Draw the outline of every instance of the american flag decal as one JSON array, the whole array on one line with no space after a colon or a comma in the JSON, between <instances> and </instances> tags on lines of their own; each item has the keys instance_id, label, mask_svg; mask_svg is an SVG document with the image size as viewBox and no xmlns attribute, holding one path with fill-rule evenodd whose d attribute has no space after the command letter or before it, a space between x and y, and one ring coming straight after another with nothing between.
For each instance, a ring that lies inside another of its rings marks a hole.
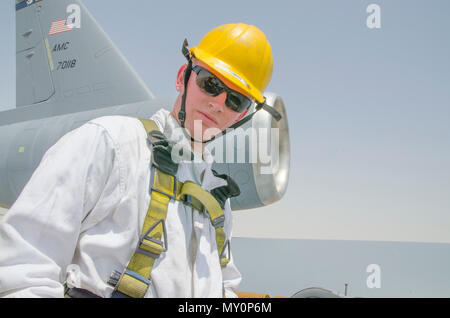
<instances>
[{"instance_id":1,"label":"american flag decal","mask_svg":"<svg viewBox=\"0 0 450 318\"><path fill-rule=\"evenodd\" d=\"M49 31L48 35L52 35L69 31L71 31L73 27L73 25L67 25L66 23L66 19L61 19L63 20L54 21L51 26Z\"/></svg>"}]
</instances>

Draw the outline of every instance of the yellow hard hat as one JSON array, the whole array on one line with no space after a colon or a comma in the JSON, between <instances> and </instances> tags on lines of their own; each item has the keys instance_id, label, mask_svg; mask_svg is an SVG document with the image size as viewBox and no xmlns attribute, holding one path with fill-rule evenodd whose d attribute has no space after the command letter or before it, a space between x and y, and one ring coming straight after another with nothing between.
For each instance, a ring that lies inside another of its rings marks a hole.
<instances>
[{"instance_id":1,"label":"yellow hard hat","mask_svg":"<svg viewBox=\"0 0 450 318\"><path fill-rule=\"evenodd\" d=\"M190 49L190 53L198 59L205 63L215 71L226 78L253 97L258 102L262 104L265 100L263 93L271 78L273 69L273 64L272 49L263 32L254 26L241 23L235 24L228 24L217 27L206 34L197 46Z\"/></svg>"}]
</instances>

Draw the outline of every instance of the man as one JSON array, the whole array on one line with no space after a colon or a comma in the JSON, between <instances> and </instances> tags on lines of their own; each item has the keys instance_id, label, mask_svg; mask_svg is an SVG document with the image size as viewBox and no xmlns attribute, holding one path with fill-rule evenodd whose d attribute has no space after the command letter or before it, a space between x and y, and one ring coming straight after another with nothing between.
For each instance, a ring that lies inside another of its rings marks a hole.
<instances>
[{"instance_id":1,"label":"man","mask_svg":"<svg viewBox=\"0 0 450 318\"><path fill-rule=\"evenodd\" d=\"M140 297L234 297L241 278L230 254L225 258L226 245L219 248L218 229L223 232L224 242L232 238L232 218L229 196L223 205L224 221L219 225L212 221L211 212L193 206L172 197L168 202L161 241L142 234L155 194L148 190L155 177L155 145L147 143L147 131L138 119L118 116L110 116L96 119L62 137L45 155L25 188L0 225L0 296L17 297L63 297L66 289L71 297L134 297L126 292L125 278L140 283L145 282ZM230 185L231 180L218 175L211 170L212 156L203 146L219 132L239 124L254 100L258 105L257 109L267 109L262 94L272 75L272 58L270 46L262 32L255 27L242 24L231 24L218 27L208 33L196 47L183 51L189 62L178 70L176 88L179 94L171 113L162 109L151 118L168 141L196 153L202 159L191 162L179 162L174 177L181 183L195 183L208 192ZM136 255L152 255L151 275L145 278L130 269ZM146 239L157 243L165 248L156 256L139 248ZM172 164L171 159L162 164Z\"/></svg>"}]
</instances>

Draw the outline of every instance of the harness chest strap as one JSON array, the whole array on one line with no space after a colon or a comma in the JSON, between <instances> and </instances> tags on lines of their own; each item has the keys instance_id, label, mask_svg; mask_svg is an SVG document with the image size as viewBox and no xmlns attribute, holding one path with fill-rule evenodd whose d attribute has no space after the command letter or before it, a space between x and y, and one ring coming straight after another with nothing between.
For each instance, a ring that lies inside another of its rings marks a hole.
<instances>
[{"instance_id":1,"label":"harness chest strap","mask_svg":"<svg viewBox=\"0 0 450 318\"><path fill-rule=\"evenodd\" d=\"M151 184L151 198L148 210L145 218L138 245L129 263L123 273L114 272L108 282L115 287L112 298L121 297L143 298L150 284L150 275L156 259L168 248L165 225L168 206L171 199L181 201L199 211L207 211L216 233L216 242L221 266L225 266L230 260L223 255L226 248L229 244L223 229L225 217L218 201L208 192L195 183L190 181L181 184L175 177L177 167L152 163ZM159 151L158 156L153 150L152 161L156 157L169 155L163 153L168 144L163 138L160 134L149 134L149 139L155 149ZM147 132L160 131L155 123L150 120L141 120ZM164 234L164 241L160 240Z\"/></svg>"}]
</instances>

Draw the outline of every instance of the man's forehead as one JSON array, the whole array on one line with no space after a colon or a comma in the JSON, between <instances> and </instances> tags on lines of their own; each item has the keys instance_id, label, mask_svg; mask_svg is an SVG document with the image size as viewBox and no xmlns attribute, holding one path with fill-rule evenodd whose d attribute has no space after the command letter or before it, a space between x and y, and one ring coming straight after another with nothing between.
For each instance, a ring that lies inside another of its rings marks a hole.
<instances>
[{"instance_id":1,"label":"man's forehead","mask_svg":"<svg viewBox=\"0 0 450 318\"><path fill-rule=\"evenodd\" d=\"M196 58L193 59L194 64L198 65L203 67L212 73L216 76L229 88L238 92L251 99L253 99L253 97L243 90L236 85L220 74L213 69L205 63L200 60Z\"/></svg>"}]
</instances>

